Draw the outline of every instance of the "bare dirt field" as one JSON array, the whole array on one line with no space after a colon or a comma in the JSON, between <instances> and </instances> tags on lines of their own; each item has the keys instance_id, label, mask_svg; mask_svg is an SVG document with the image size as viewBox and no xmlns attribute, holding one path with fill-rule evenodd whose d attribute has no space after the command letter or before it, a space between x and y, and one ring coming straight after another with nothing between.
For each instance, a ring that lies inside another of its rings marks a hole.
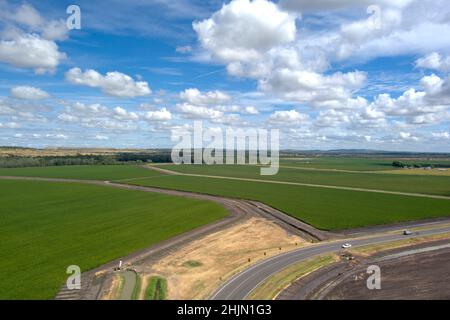
<instances>
[{"instance_id":1,"label":"bare dirt field","mask_svg":"<svg viewBox=\"0 0 450 320\"><path fill-rule=\"evenodd\" d=\"M406 299L450 299L450 249L444 249L442 250L429 252L407 256L397 259L377 263L381 269L381 290L371 290L367 289L366 282L368 275L365 270L358 272L353 276L349 277L336 287L323 298L328 299Z\"/></svg>"},{"instance_id":2,"label":"bare dirt field","mask_svg":"<svg viewBox=\"0 0 450 320\"><path fill-rule=\"evenodd\" d=\"M227 228L199 239L180 249L166 256L154 264L150 265L143 265L140 272L150 274L156 274L166 278L168 283L168 299L205 299L219 286L221 282L236 272L264 258L307 244L307 242L296 236L290 234L274 223L265 219L252 217Z\"/></svg>"},{"instance_id":3,"label":"bare dirt field","mask_svg":"<svg viewBox=\"0 0 450 320\"><path fill-rule=\"evenodd\" d=\"M450 240L447 235L447 239L438 239L425 242L419 241L406 247L401 245L393 249L377 247L372 251L354 252L354 256L349 252L342 256L339 262L326 266L292 283L290 287L281 292L277 299L300 300L306 299L319 300L323 299L336 300L353 300L357 299L372 300L423 299L450 299ZM381 274L381 289L368 290L367 285L367 279L371 274L367 273L367 268L370 264L380 266Z\"/></svg>"}]
</instances>

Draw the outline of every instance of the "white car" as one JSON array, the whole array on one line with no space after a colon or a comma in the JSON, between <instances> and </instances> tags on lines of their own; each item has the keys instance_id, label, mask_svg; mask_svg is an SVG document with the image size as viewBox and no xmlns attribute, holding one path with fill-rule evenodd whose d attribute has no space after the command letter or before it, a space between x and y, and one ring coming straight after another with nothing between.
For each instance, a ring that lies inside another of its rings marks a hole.
<instances>
[{"instance_id":1,"label":"white car","mask_svg":"<svg viewBox=\"0 0 450 320\"><path fill-rule=\"evenodd\" d=\"M348 243L345 244L344 245L343 243L342 248L347 249L351 247L352 245Z\"/></svg>"}]
</instances>

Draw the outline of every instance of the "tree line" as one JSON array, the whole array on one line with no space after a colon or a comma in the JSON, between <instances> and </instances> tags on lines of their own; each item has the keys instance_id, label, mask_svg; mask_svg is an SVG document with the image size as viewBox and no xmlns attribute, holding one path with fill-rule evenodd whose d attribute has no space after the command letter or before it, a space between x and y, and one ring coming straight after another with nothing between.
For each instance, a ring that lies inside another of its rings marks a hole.
<instances>
[{"instance_id":1,"label":"tree line","mask_svg":"<svg viewBox=\"0 0 450 320\"><path fill-rule=\"evenodd\" d=\"M115 165L135 163L156 163L171 162L171 158L169 153L154 154L134 153L121 153L113 155L86 155L64 156L48 156L36 157L12 156L0 157L0 168L7 168L30 167L55 166L80 165Z\"/></svg>"}]
</instances>

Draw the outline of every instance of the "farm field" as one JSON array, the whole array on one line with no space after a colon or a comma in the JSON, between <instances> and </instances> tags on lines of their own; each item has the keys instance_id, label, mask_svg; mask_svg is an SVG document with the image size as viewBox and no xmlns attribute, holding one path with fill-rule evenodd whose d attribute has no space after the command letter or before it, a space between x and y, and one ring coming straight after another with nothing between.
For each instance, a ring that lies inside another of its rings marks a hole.
<instances>
[{"instance_id":1,"label":"farm field","mask_svg":"<svg viewBox=\"0 0 450 320\"><path fill-rule=\"evenodd\" d=\"M338 230L372 225L393 223L403 221L450 216L450 200L366 192L319 188L246 181L242 181L175 175L169 175L126 182L132 184L182 190L260 201L319 228L329 230Z\"/></svg>"},{"instance_id":2,"label":"farm field","mask_svg":"<svg viewBox=\"0 0 450 320\"><path fill-rule=\"evenodd\" d=\"M278 174L270 176L260 176L260 167L247 165L161 165L162 168L184 173L207 175L223 176L292 182L350 187L416 193L450 196L450 176L434 176L381 173L347 172L306 170L280 167Z\"/></svg>"},{"instance_id":3,"label":"farm field","mask_svg":"<svg viewBox=\"0 0 450 320\"><path fill-rule=\"evenodd\" d=\"M2 260L0 267L0 299L52 299L67 277L65 270L70 265L79 265L82 271L94 268L115 259L192 229L225 217L227 213L223 207L211 202L170 196L145 192L74 183L57 183L51 182L0 180L0 249Z\"/></svg>"},{"instance_id":4,"label":"farm field","mask_svg":"<svg viewBox=\"0 0 450 320\"><path fill-rule=\"evenodd\" d=\"M58 178L92 180L116 180L149 176L162 175L154 170L149 170L140 166L134 165L74 165L72 166L60 166L38 167L14 168L0 168L0 176L18 176L39 177Z\"/></svg>"},{"instance_id":5,"label":"farm field","mask_svg":"<svg viewBox=\"0 0 450 320\"><path fill-rule=\"evenodd\" d=\"M308 168L323 169L351 170L354 171L380 171L393 169L392 162L398 159L390 158L350 157L334 157L326 156L328 157L284 158L280 158L280 165L291 166L295 166ZM401 159L405 163L446 164L450 166L450 159L446 158L447 159L433 159L429 160L423 159Z\"/></svg>"}]
</instances>

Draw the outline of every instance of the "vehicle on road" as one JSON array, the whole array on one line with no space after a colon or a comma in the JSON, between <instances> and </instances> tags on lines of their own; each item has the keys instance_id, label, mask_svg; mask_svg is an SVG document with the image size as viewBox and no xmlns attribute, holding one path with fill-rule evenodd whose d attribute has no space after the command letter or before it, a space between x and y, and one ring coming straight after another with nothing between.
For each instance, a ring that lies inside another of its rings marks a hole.
<instances>
[{"instance_id":1,"label":"vehicle on road","mask_svg":"<svg viewBox=\"0 0 450 320\"><path fill-rule=\"evenodd\" d=\"M412 232L409 230L404 230L403 233L403 235L412 235Z\"/></svg>"},{"instance_id":2,"label":"vehicle on road","mask_svg":"<svg viewBox=\"0 0 450 320\"><path fill-rule=\"evenodd\" d=\"M352 245L348 243L345 244L344 245L343 243L342 248L347 249L351 247L352 247Z\"/></svg>"}]
</instances>

